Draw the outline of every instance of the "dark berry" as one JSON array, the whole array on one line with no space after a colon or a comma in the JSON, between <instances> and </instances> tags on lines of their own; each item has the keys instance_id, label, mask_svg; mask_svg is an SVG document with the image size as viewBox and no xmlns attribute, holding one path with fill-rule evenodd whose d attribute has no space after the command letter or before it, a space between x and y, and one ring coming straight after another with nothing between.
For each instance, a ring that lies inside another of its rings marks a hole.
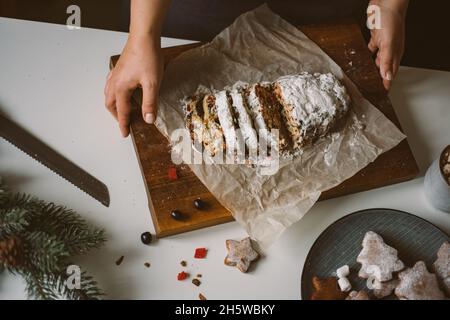
<instances>
[{"instance_id":1,"label":"dark berry","mask_svg":"<svg viewBox=\"0 0 450 320\"><path fill-rule=\"evenodd\" d=\"M183 218L183 214L179 211L177 210L173 210L171 213L171 217L176 220L181 220Z\"/></svg>"},{"instance_id":2,"label":"dark berry","mask_svg":"<svg viewBox=\"0 0 450 320\"><path fill-rule=\"evenodd\" d=\"M141 234L141 239L142 243L146 244L147 245L151 243L152 241L152 236L150 232L145 232Z\"/></svg>"},{"instance_id":3,"label":"dark berry","mask_svg":"<svg viewBox=\"0 0 450 320\"><path fill-rule=\"evenodd\" d=\"M194 205L197 209L201 210L205 209L206 205L204 201L201 199L199 198L194 200Z\"/></svg>"}]
</instances>

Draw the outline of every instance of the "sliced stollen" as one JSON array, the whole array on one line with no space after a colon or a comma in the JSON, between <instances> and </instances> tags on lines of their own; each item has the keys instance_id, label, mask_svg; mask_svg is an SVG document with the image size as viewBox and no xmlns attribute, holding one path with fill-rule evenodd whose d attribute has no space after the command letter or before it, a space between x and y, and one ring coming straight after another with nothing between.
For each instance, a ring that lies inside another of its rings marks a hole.
<instances>
[{"instance_id":1,"label":"sliced stollen","mask_svg":"<svg viewBox=\"0 0 450 320\"><path fill-rule=\"evenodd\" d=\"M236 118L236 114L233 109L231 97L226 90L223 90L215 93L215 101L217 110L217 114L223 133L225 139L226 147L226 152L233 156L238 155L245 159L245 145L242 138L240 134L239 125L238 119Z\"/></svg>"},{"instance_id":2,"label":"sliced stollen","mask_svg":"<svg viewBox=\"0 0 450 320\"><path fill-rule=\"evenodd\" d=\"M223 133L220 123L217 112L216 101L215 95L211 94L206 94L203 99L203 109L204 115L203 119L206 129L207 133L203 137L203 144L204 148L208 151L211 156L214 156L219 153L224 152L225 148L225 144L224 140Z\"/></svg>"},{"instance_id":3,"label":"sliced stollen","mask_svg":"<svg viewBox=\"0 0 450 320\"><path fill-rule=\"evenodd\" d=\"M209 135L209 133L204 122L203 99L205 95L198 94L190 97L188 97L184 100L185 106L186 120L186 126L190 133L191 139L196 142L203 144L204 139L205 135ZM204 140L211 140L210 135Z\"/></svg>"},{"instance_id":4,"label":"sliced stollen","mask_svg":"<svg viewBox=\"0 0 450 320\"><path fill-rule=\"evenodd\" d=\"M244 96L247 101L255 125L255 129L258 131L260 139L261 139L263 133L267 134L267 145L280 151L285 151L288 147L290 142L290 138L286 131L286 129L281 115L282 107L274 95L272 84L267 82L252 85L245 89ZM278 130L278 137L272 133L272 129Z\"/></svg>"},{"instance_id":5,"label":"sliced stollen","mask_svg":"<svg viewBox=\"0 0 450 320\"><path fill-rule=\"evenodd\" d=\"M256 155L258 147L258 137L250 113L249 109L246 102L243 97L242 88L235 87L230 90L229 94L231 98L231 102L233 110L235 115L237 115L238 124L249 155Z\"/></svg>"},{"instance_id":6,"label":"sliced stollen","mask_svg":"<svg viewBox=\"0 0 450 320\"><path fill-rule=\"evenodd\" d=\"M190 131L192 139L202 144L211 156L227 151L229 155L228 148L235 150L237 154L263 156L273 156L279 152L283 156L295 155L301 149L312 144L318 139L329 133L338 122L349 110L351 103L345 88L333 74L317 74L302 73L297 75L284 76L273 82L264 82L248 85L240 82L225 90L218 91L214 93L202 86L198 89L196 95L185 100L184 104L186 111L186 125ZM267 155L262 154L266 149Z\"/></svg>"},{"instance_id":7,"label":"sliced stollen","mask_svg":"<svg viewBox=\"0 0 450 320\"><path fill-rule=\"evenodd\" d=\"M332 129L336 122L346 114L350 107L350 98L345 88L335 76L330 73L326 74L317 74L302 73L298 75L283 76L274 82L274 90L279 101L283 107L283 115L295 148L302 147L310 144L319 138L324 136Z\"/></svg>"}]
</instances>

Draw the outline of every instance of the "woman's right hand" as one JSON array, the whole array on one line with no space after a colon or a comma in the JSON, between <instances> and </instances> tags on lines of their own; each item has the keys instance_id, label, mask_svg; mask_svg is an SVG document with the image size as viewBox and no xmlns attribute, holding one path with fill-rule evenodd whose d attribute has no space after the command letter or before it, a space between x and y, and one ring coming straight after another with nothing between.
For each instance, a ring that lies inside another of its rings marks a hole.
<instances>
[{"instance_id":1,"label":"woman's right hand","mask_svg":"<svg viewBox=\"0 0 450 320\"><path fill-rule=\"evenodd\" d=\"M105 88L105 104L107 108L118 121L121 133L125 137L129 136L130 129L131 97L133 92L136 88L141 87L143 92L142 99L142 114L144 121L150 124L156 120L160 82L162 78L163 68L159 36L155 37L148 34L138 36L130 34L128 40L120 58L115 67L109 74L107 80Z\"/></svg>"}]
</instances>

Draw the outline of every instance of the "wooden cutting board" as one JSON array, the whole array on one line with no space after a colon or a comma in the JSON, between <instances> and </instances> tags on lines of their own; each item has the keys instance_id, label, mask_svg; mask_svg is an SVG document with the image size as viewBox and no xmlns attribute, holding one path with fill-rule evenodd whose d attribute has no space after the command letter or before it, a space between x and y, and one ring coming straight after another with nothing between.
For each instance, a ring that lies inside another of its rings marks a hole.
<instances>
[{"instance_id":1,"label":"wooden cutting board","mask_svg":"<svg viewBox=\"0 0 450 320\"><path fill-rule=\"evenodd\" d=\"M174 166L170 158L170 151L167 139L159 133L155 126L145 124L138 106L134 100L134 109L131 122L131 134L147 191L150 210L157 237L163 237L231 221L233 217L213 196L191 171L187 165ZM365 42L358 24L351 22L341 22L332 24L299 27L304 33L324 50L344 71L357 86L365 97L400 128L400 124L385 90L377 68ZM380 187L412 179L419 173L418 168L407 141L403 140L399 145L379 157L372 163L355 175L334 188L322 193L320 200L327 199ZM202 44L195 44L164 48L163 52L166 64L183 52ZM202 198L208 205L207 210L199 211L192 205L195 198ZM185 215L184 221L177 221L171 218L170 212L177 209ZM171 182L168 178L168 171L170 167L176 167L179 179ZM111 60L111 68L115 65L119 56L113 56Z\"/></svg>"}]
</instances>

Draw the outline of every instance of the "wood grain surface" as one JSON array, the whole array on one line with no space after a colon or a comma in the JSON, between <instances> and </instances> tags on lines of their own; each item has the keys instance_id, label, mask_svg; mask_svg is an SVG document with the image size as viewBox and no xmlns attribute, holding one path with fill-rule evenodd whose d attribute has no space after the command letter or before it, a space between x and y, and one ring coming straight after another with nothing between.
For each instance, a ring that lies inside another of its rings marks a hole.
<instances>
[{"instance_id":1,"label":"wood grain surface","mask_svg":"<svg viewBox=\"0 0 450 320\"><path fill-rule=\"evenodd\" d=\"M155 126L146 124L143 120L138 106L134 100L134 110L132 114L131 133L147 191L150 209L157 236L162 237L232 221L233 217L214 197L186 165L173 166L170 156L170 151L167 139L159 133ZM358 87L364 96L400 128L399 122L382 83L381 78L365 42L358 24L348 21L338 23L304 26L300 28L307 36L321 47L344 71ZM405 139L396 147L378 157L375 161L340 185L322 193L320 200L332 198L393 184L414 178L420 172L407 142ZM169 63L180 54L201 44L197 43L188 45L167 48L163 49L165 64ZM208 205L208 209L200 211L194 207L193 202L197 198L202 198ZM168 178L168 171L170 167L176 167L179 179L171 182ZM183 213L185 219L178 221L171 218L170 212L176 209ZM113 56L111 60L111 68L117 63L118 56Z\"/></svg>"}]
</instances>

